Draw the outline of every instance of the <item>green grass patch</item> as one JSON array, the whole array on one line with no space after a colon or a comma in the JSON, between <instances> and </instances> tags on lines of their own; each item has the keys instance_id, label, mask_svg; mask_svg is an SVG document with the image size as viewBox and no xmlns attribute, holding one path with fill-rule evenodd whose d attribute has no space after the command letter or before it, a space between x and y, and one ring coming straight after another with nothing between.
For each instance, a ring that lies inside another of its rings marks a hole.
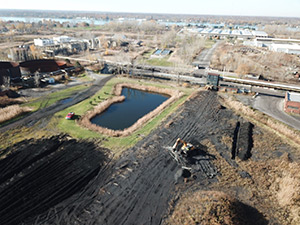
<instances>
[{"instance_id":1,"label":"green grass patch","mask_svg":"<svg viewBox=\"0 0 300 225\"><path fill-rule=\"evenodd\" d=\"M207 39L205 42L205 48L212 48L212 46L217 42L215 40L211 40Z\"/></svg>"},{"instance_id":2,"label":"green grass patch","mask_svg":"<svg viewBox=\"0 0 300 225\"><path fill-rule=\"evenodd\" d=\"M149 57L157 50L151 50L153 51L148 51L144 52L142 56L147 59L151 58Z\"/></svg>"},{"instance_id":3,"label":"green grass patch","mask_svg":"<svg viewBox=\"0 0 300 225\"><path fill-rule=\"evenodd\" d=\"M176 110L181 103L183 103L194 90L190 88L177 88L184 93L184 96L174 102L162 112L157 116L151 120L143 127L134 132L132 135L125 137L111 137L89 130L78 125L75 120L66 120L65 117L67 113L72 111L76 113L77 116L83 116L87 111L92 109L95 105L103 101L112 96L112 91L114 86L118 83L126 82L127 83L138 83L142 85L154 86L162 88L175 88L161 83L149 82L141 81L133 79L125 78L113 78L97 93L89 99L88 99L55 114L49 126L54 126L58 128L61 132L66 133L76 138L85 139L90 139L92 138L102 140L102 145L114 151L114 153L118 154L130 147L134 146L135 144L145 136L146 136L162 122L165 118Z\"/></svg>"},{"instance_id":4,"label":"green grass patch","mask_svg":"<svg viewBox=\"0 0 300 225\"><path fill-rule=\"evenodd\" d=\"M154 66L158 66L173 67L174 65L174 63L173 62L169 62L168 59L168 57L164 58L151 58L145 61L146 64Z\"/></svg>"},{"instance_id":5,"label":"green grass patch","mask_svg":"<svg viewBox=\"0 0 300 225\"><path fill-rule=\"evenodd\" d=\"M84 73L80 75L75 78L79 80L81 81L84 82L92 81L94 79L90 76L88 76Z\"/></svg>"},{"instance_id":6,"label":"green grass patch","mask_svg":"<svg viewBox=\"0 0 300 225\"><path fill-rule=\"evenodd\" d=\"M20 106L25 106L32 107L34 112L35 111L41 109L42 109L51 105L60 100L72 97L75 94L83 90L88 88L88 86L84 85L80 85L72 87L63 90L52 93L48 95L23 104Z\"/></svg>"}]
</instances>

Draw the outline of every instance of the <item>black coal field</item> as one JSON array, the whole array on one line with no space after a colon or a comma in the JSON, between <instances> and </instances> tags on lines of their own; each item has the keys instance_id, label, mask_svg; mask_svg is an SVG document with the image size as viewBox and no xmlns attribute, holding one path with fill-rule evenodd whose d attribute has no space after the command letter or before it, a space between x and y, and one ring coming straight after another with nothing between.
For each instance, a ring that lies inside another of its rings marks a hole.
<instances>
[{"instance_id":1,"label":"black coal field","mask_svg":"<svg viewBox=\"0 0 300 225\"><path fill-rule=\"evenodd\" d=\"M8 149L6 149L2 152L9 152L7 157L0 161L0 218L1 224L18 224L22 222L32 222L31 218L43 213L59 203L79 193L82 195L85 188L98 174L105 165L107 160L106 151L93 143L71 139L64 136L55 136L51 138L36 140L30 139L19 143Z\"/></svg>"}]
</instances>

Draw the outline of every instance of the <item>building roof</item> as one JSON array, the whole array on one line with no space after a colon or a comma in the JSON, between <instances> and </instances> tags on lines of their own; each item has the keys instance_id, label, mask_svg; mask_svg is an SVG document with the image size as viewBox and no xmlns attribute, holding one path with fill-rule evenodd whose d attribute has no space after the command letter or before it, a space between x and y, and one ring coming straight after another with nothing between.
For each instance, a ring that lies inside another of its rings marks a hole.
<instances>
[{"instance_id":1,"label":"building roof","mask_svg":"<svg viewBox=\"0 0 300 225\"><path fill-rule=\"evenodd\" d=\"M272 47L275 49L281 49L296 50L300 50L300 45L294 44L272 44Z\"/></svg>"},{"instance_id":2,"label":"building roof","mask_svg":"<svg viewBox=\"0 0 300 225\"><path fill-rule=\"evenodd\" d=\"M252 34L255 36L266 36L267 38L268 34L266 32L262 31L252 31Z\"/></svg>"},{"instance_id":3,"label":"building roof","mask_svg":"<svg viewBox=\"0 0 300 225\"><path fill-rule=\"evenodd\" d=\"M0 69L10 69L10 68L19 66L19 63L13 62L4 61L0 61Z\"/></svg>"},{"instance_id":4,"label":"building roof","mask_svg":"<svg viewBox=\"0 0 300 225\"><path fill-rule=\"evenodd\" d=\"M266 41L281 42L287 42L285 43L294 42L300 42L300 40L298 39L291 39L275 38L270 38L263 37L259 38L256 38L257 41Z\"/></svg>"},{"instance_id":5,"label":"building roof","mask_svg":"<svg viewBox=\"0 0 300 225\"><path fill-rule=\"evenodd\" d=\"M263 37L263 41L264 40L268 37L268 34L266 32L262 31L254 31L247 29L236 29L232 30L219 28L190 28L186 30L192 33L198 32L199 33L203 35L215 35L232 36L247 37L245 38L252 37L252 38L259 37Z\"/></svg>"},{"instance_id":6,"label":"building roof","mask_svg":"<svg viewBox=\"0 0 300 225\"><path fill-rule=\"evenodd\" d=\"M242 35L247 35L252 36L252 33L248 30L241 30Z\"/></svg>"},{"instance_id":7,"label":"building roof","mask_svg":"<svg viewBox=\"0 0 300 225\"><path fill-rule=\"evenodd\" d=\"M300 102L300 93L291 92L287 92L287 97L288 101L299 102Z\"/></svg>"}]
</instances>

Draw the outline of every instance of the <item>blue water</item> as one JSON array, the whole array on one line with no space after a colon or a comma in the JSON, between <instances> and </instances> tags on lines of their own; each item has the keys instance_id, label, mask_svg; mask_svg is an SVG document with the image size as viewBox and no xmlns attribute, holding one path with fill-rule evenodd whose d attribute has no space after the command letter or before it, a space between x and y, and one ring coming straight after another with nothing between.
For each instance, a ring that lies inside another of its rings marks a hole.
<instances>
[{"instance_id":1,"label":"blue water","mask_svg":"<svg viewBox=\"0 0 300 225\"><path fill-rule=\"evenodd\" d=\"M61 100L60 101L61 104L65 104L70 102L74 99L72 97L70 98L68 98Z\"/></svg>"},{"instance_id":2,"label":"blue water","mask_svg":"<svg viewBox=\"0 0 300 225\"><path fill-rule=\"evenodd\" d=\"M61 23L66 22L73 24L84 22L91 24L99 25L103 25L112 21L110 20L95 19L89 18L69 18L71 19L65 18L51 18L29 17L10 17L0 16L0 20L7 21L16 21L23 22L27 23L38 22L45 20L49 20L56 21ZM177 25L178 26L185 26L189 25L196 26L201 26L219 28L223 28L225 25L225 23L218 23L200 22L198 23L192 22L191 23L187 22L164 21L161 20L157 23L167 26ZM240 28L257 30L256 26L237 24L231 26L237 29ZM138 21L140 25L144 20L138 19L126 19L128 20L123 20L126 21ZM121 23L124 22L122 21L116 20Z\"/></svg>"},{"instance_id":3,"label":"blue water","mask_svg":"<svg viewBox=\"0 0 300 225\"><path fill-rule=\"evenodd\" d=\"M34 22L39 22L45 20L50 20L62 23L67 22L75 24L78 23L85 22L90 24L94 23L96 25L103 25L109 22L111 22L106 20L92 19L80 19L74 19L56 18L48 18L30 17L0 17L0 20L7 21L15 21L31 23Z\"/></svg>"},{"instance_id":4,"label":"blue water","mask_svg":"<svg viewBox=\"0 0 300 225\"><path fill-rule=\"evenodd\" d=\"M91 119L91 122L100 126L115 130L122 130L129 127L135 123L135 122L146 114L158 107L159 105L168 99L168 97L160 94L147 92L128 88L123 88L122 93L125 97L125 101L118 103L112 104L107 110L102 113Z\"/></svg>"}]
</instances>

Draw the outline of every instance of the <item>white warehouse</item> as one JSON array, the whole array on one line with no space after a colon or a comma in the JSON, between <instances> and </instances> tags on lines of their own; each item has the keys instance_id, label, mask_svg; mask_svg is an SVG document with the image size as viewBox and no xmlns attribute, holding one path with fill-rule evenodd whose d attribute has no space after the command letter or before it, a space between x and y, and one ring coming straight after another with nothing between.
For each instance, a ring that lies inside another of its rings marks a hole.
<instances>
[{"instance_id":1,"label":"white warehouse","mask_svg":"<svg viewBox=\"0 0 300 225\"><path fill-rule=\"evenodd\" d=\"M269 47L269 48L271 51L280 52L291 54L295 54L300 55L300 45L294 44L271 44Z\"/></svg>"},{"instance_id":2,"label":"white warehouse","mask_svg":"<svg viewBox=\"0 0 300 225\"><path fill-rule=\"evenodd\" d=\"M41 47L46 46L50 46L54 44L54 43L53 39L43 39L37 38L39 39L34 39L34 45L37 46L43 46Z\"/></svg>"},{"instance_id":3,"label":"white warehouse","mask_svg":"<svg viewBox=\"0 0 300 225\"><path fill-rule=\"evenodd\" d=\"M67 36L61 36L59 37L53 37L53 40L55 44L66 43L67 43L71 42L71 38Z\"/></svg>"},{"instance_id":4,"label":"white warehouse","mask_svg":"<svg viewBox=\"0 0 300 225\"><path fill-rule=\"evenodd\" d=\"M43 47L46 46L57 45L67 43L69 43L73 40L70 37L66 36L61 36L59 37L54 37L51 39L46 38L44 39L34 39L34 44L35 46L39 46Z\"/></svg>"}]
</instances>

